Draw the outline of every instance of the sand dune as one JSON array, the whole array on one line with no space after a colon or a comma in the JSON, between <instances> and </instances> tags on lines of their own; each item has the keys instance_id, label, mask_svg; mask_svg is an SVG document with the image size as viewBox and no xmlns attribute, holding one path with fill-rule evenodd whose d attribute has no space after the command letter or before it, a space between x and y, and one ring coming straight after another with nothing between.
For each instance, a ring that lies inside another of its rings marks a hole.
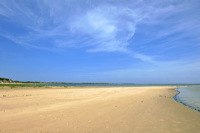
<instances>
[{"instance_id":1,"label":"sand dune","mask_svg":"<svg viewBox=\"0 0 200 133\"><path fill-rule=\"evenodd\" d=\"M58 87L54 87L50 88L34 88L0 89L0 133L180 133L186 133L190 132L197 133L200 131L200 113L184 106L178 103L171 98L176 92L172 90L175 87L95 87L70 87L66 88Z\"/></svg>"}]
</instances>

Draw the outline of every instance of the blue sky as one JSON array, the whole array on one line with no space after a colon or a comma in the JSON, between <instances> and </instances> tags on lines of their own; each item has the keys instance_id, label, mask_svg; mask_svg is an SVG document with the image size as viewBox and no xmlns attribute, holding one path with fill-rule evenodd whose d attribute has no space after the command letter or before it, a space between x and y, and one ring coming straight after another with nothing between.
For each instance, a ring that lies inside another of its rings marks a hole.
<instances>
[{"instance_id":1,"label":"blue sky","mask_svg":"<svg viewBox=\"0 0 200 133\"><path fill-rule=\"evenodd\" d=\"M141 83L200 83L200 13L200 2L196 0L121 0L30 0L1 0L0 5L0 77L5 77L23 81L44 81L67 82L88 82Z\"/></svg>"}]
</instances>

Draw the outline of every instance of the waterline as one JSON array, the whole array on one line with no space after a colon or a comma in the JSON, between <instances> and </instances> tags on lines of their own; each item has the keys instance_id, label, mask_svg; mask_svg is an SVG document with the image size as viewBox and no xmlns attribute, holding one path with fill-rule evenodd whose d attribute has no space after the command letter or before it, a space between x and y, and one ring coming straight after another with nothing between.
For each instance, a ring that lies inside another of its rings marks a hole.
<instances>
[{"instance_id":1,"label":"waterline","mask_svg":"<svg viewBox=\"0 0 200 133\"><path fill-rule=\"evenodd\" d=\"M200 112L200 86L193 86L189 87L183 87L175 89L178 93L173 97L174 99L175 100L180 103L190 108L199 112Z\"/></svg>"}]
</instances>

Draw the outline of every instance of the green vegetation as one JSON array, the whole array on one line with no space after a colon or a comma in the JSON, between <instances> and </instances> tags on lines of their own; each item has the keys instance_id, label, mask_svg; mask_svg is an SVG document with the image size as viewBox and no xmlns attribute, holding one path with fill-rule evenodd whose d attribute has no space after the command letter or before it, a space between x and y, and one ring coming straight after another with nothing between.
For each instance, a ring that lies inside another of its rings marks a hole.
<instances>
[{"instance_id":1,"label":"green vegetation","mask_svg":"<svg viewBox=\"0 0 200 133\"><path fill-rule=\"evenodd\" d=\"M10 79L6 78L0 78L0 83L13 83L14 81Z\"/></svg>"},{"instance_id":2,"label":"green vegetation","mask_svg":"<svg viewBox=\"0 0 200 133\"><path fill-rule=\"evenodd\" d=\"M0 87L8 87L12 88L19 87L43 87L44 85L30 84L12 84L2 83L4 84L0 84Z\"/></svg>"}]
</instances>

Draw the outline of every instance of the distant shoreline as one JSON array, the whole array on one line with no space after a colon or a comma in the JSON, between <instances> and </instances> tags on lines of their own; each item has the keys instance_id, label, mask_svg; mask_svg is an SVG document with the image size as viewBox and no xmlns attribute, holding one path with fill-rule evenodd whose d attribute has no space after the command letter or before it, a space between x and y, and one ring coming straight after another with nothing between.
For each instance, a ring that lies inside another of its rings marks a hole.
<instances>
[{"instance_id":1,"label":"distant shoreline","mask_svg":"<svg viewBox=\"0 0 200 133\"><path fill-rule=\"evenodd\" d=\"M123 87L130 87L147 86L178 86L178 87L182 86L186 86L199 85L197 84L144 84L128 83L71 83L55 82L16 82L12 83L0 83L0 86L9 86L16 87L20 86L18 87L40 86L40 87L45 86L78 86L91 87L89 86L96 87L94 86L99 87L97 86L102 87L107 87L105 86L114 87L118 87L116 86Z\"/></svg>"}]
</instances>

